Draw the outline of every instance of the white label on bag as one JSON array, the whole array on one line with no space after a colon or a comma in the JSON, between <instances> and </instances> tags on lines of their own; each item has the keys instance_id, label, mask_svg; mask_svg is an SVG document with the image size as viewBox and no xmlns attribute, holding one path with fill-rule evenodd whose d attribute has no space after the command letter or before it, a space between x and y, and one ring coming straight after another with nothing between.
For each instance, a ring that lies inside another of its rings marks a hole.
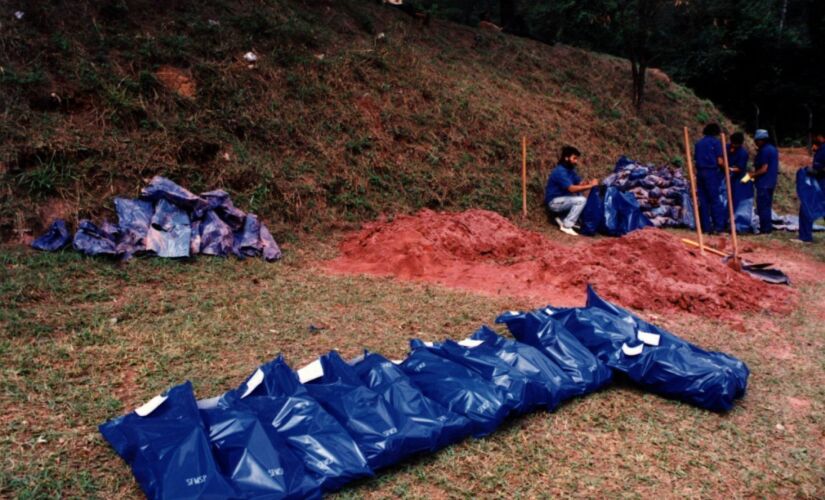
<instances>
[{"instance_id":1,"label":"white label on bag","mask_svg":"<svg viewBox=\"0 0 825 500\"><path fill-rule=\"evenodd\" d=\"M246 388L241 398L242 399L248 396L263 382L264 378L264 373L259 367L256 372L249 379L246 384Z\"/></svg>"},{"instance_id":2,"label":"white label on bag","mask_svg":"<svg viewBox=\"0 0 825 500\"><path fill-rule=\"evenodd\" d=\"M625 342L622 346L622 351L625 355L630 356L636 356L642 353L645 344L640 344L634 347L630 347Z\"/></svg>"},{"instance_id":3,"label":"white label on bag","mask_svg":"<svg viewBox=\"0 0 825 500\"><path fill-rule=\"evenodd\" d=\"M544 311L545 313L549 315L553 315L554 313L554 311L553 310L549 308L545 308Z\"/></svg>"},{"instance_id":4,"label":"white label on bag","mask_svg":"<svg viewBox=\"0 0 825 500\"><path fill-rule=\"evenodd\" d=\"M206 399L198 400L197 405L198 409L203 410L213 409L217 407L217 404L220 399L220 395L215 397Z\"/></svg>"},{"instance_id":5,"label":"white label on bag","mask_svg":"<svg viewBox=\"0 0 825 500\"><path fill-rule=\"evenodd\" d=\"M323 368L321 364L320 359L315 360L297 371L298 376L301 383L306 383L319 378L323 376L324 374Z\"/></svg>"},{"instance_id":6,"label":"white label on bag","mask_svg":"<svg viewBox=\"0 0 825 500\"><path fill-rule=\"evenodd\" d=\"M141 417L145 417L149 415L162 404L167 400L167 396L159 395L154 397L143 405L135 409L136 414Z\"/></svg>"},{"instance_id":7,"label":"white label on bag","mask_svg":"<svg viewBox=\"0 0 825 500\"><path fill-rule=\"evenodd\" d=\"M403 363L403 360L391 360L392 363L396 365L401 365L399 364Z\"/></svg>"},{"instance_id":8,"label":"white label on bag","mask_svg":"<svg viewBox=\"0 0 825 500\"><path fill-rule=\"evenodd\" d=\"M435 343L427 341L423 341L423 345L427 347L433 347Z\"/></svg>"},{"instance_id":9,"label":"white label on bag","mask_svg":"<svg viewBox=\"0 0 825 500\"><path fill-rule=\"evenodd\" d=\"M483 341L474 339L467 338L457 343L460 345L465 346L463 347L473 348L483 344Z\"/></svg>"},{"instance_id":10,"label":"white label on bag","mask_svg":"<svg viewBox=\"0 0 825 500\"><path fill-rule=\"evenodd\" d=\"M638 340L648 345L655 346L659 346L660 340L660 336L661 335L649 332L639 331L638 330L637 335Z\"/></svg>"},{"instance_id":11,"label":"white label on bag","mask_svg":"<svg viewBox=\"0 0 825 500\"><path fill-rule=\"evenodd\" d=\"M517 315L521 313L519 311L515 311L511 310L512 311L508 311L508 314L513 315Z\"/></svg>"}]
</instances>

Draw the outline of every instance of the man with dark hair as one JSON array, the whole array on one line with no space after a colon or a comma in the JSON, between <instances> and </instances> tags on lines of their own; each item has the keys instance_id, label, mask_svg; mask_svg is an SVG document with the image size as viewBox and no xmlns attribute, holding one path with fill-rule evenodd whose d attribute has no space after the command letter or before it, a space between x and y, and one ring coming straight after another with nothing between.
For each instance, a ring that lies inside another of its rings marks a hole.
<instances>
[{"instance_id":1,"label":"man with dark hair","mask_svg":"<svg viewBox=\"0 0 825 500\"><path fill-rule=\"evenodd\" d=\"M733 204L735 215L735 222L738 231L752 230L752 221L753 199L754 195L753 186L750 182L741 182L747 174L747 165L749 157L748 151L744 147L744 133L735 131L730 137L730 142L727 147L730 170L730 181L732 190Z\"/></svg>"},{"instance_id":2,"label":"man with dark hair","mask_svg":"<svg viewBox=\"0 0 825 500\"><path fill-rule=\"evenodd\" d=\"M725 224L724 207L720 198L720 191L723 175L719 168L723 165L723 156L722 145L719 137L721 130L718 124L712 123L705 126L703 133L704 137L695 144L694 157L697 173L697 194L699 205L700 219L703 230L710 234L717 232L724 232Z\"/></svg>"},{"instance_id":3,"label":"man with dark hair","mask_svg":"<svg viewBox=\"0 0 825 500\"><path fill-rule=\"evenodd\" d=\"M584 208L586 201L584 194L592 188L598 185L598 179L583 183L576 170L581 153L573 146L564 146L561 152L559 162L549 175L545 191L545 203L551 212L558 215L555 220L562 232L574 236L578 234L573 228ZM565 219L561 221L560 216L566 213Z\"/></svg>"},{"instance_id":4,"label":"man with dark hair","mask_svg":"<svg viewBox=\"0 0 825 500\"><path fill-rule=\"evenodd\" d=\"M814 154L811 166L806 168L806 173L818 182L823 192L825 192L825 134L817 134L813 142L813 148ZM813 228L814 220L800 204L799 221L799 235L798 240L792 240L809 244L813 242Z\"/></svg>"},{"instance_id":5,"label":"man with dark hair","mask_svg":"<svg viewBox=\"0 0 825 500\"><path fill-rule=\"evenodd\" d=\"M778 151L771 141L766 129L758 129L753 136L758 149L754 163L754 171L751 175L755 180L757 213L759 220L761 234L770 234L772 230L772 206L774 190L778 181L779 159Z\"/></svg>"}]
</instances>

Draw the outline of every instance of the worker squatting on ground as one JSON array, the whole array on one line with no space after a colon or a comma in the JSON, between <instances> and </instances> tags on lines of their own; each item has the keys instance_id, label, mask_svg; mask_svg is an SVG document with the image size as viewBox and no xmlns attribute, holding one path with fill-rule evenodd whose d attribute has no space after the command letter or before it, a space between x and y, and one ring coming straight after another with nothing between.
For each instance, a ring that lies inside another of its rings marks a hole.
<instances>
[{"instance_id":1,"label":"worker squatting on ground","mask_svg":"<svg viewBox=\"0 0 825 500\"><path fill-rule=\"evenodd\" d=\"M825 135L818 134L813 142L814 154L811 167L805 167L808 175L814 177L820 185L823 191L825 191ZM813 228L814 220L809 217L807 212L800 206L799 217L799 236L797 241L808 243L813 242Z\"/></svg>"},{"instance_id":2,"label":"worker squatting on ground","mask_svg":"<svg viewBox=\"0 0 825 500\"><path fill-rule=\"evenodd\" d=\"M695 144L694 157L696 166L697 188L697 193L701 225L704 231L710 234L717 232L724 232L726 221L724 207L719 195L721 184L724 179L723 174L720 169L723 165L723 155L722 144L719 138L721 130L718 124L712 123L705 126L702 138Z\"/></svg>"},{"instance_id":3,"label":"worker squatting on ground","mask_svg":"<svg viewBox=\"0 0 825 500\"><path fill-rule=\"evenodd\" d=\"M763 129L757 129L753 137L758 149L753 166L754 170L751 175L754 179L756 193L755 197L756 209L759 220L760 234L770 234L772 230L772 209L773 197L778 178L779 160L778 150L773 144L767 131Z\"/></svg>"},{"instance_id":4,"label":"worker squatting on ground","mask_svg":"<svg viewBox=\"0 0 825 500\"><path fill-rule=\"evenodd\" d=\"M573 227L577 223L586 203L586 194L592 188L598 185L598 180L594 179L584 183L578 174L576 169L581 153L574 146L563 146L558 165L552 170L548 178L545 191L545 204L553 215L562 232L571 235L578 235ZM559 218L564 215L564 219Z\"/></svg>"}]
</instances>

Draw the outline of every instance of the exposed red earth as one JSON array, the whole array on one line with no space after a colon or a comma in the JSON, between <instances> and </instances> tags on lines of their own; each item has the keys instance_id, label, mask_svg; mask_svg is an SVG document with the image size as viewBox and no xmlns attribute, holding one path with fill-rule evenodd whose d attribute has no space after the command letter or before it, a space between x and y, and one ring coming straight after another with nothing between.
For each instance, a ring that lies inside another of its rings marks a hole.
<instances>
[{"instance_id":1,"label":"exposed red earth","mask_svg":"<svg viewBox=\"0 0 825 500\"><path fill-rule=\"evenodd\" d=\"M631 308L666 313L679 310L714 318L732 318L748 312L767 310L778 313L789 312L798 298L794 289L785 286L769 285L728 268L717 256L698 254L698 250L684 246L679 236L657 229L636 231L622 238L582 239L571 245L554 242L541 234L520 228L496 213L483 210L470 210L458 213L440 213L424 209L420 213L365 224L362 229L345 237L340 246L340 256L322 265L332 273L392 276L400 279L434 283L484 294L527 298L536 305L577 306L583 303L585 285L589 283L605 298Z\"/></svg>"}]
</instances>

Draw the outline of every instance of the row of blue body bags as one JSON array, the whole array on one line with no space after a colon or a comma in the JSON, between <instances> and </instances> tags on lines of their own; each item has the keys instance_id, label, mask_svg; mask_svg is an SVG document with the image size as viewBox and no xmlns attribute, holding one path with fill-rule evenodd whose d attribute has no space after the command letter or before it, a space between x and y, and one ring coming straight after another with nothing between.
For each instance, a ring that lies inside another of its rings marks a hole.
<instances>
[{"instance_id":1,"label":"row of blue body bags","mask_svg":"<svg viewBox=\"0 0 825 500\"><path fill-rule=\"evenodd\" d=\"M723 353L705 351L635 316L629 312L602 299L589 286L587 306L583 308L547 308L529 313L505 314L500 317L516 336L547 335L542 332L553 331L557 334L572 335L604 364L645 390L714 411L726 411L732 408L735 400L745 394L749 373L748 368L742 361Z\"/></svg>"}]
</instances>

